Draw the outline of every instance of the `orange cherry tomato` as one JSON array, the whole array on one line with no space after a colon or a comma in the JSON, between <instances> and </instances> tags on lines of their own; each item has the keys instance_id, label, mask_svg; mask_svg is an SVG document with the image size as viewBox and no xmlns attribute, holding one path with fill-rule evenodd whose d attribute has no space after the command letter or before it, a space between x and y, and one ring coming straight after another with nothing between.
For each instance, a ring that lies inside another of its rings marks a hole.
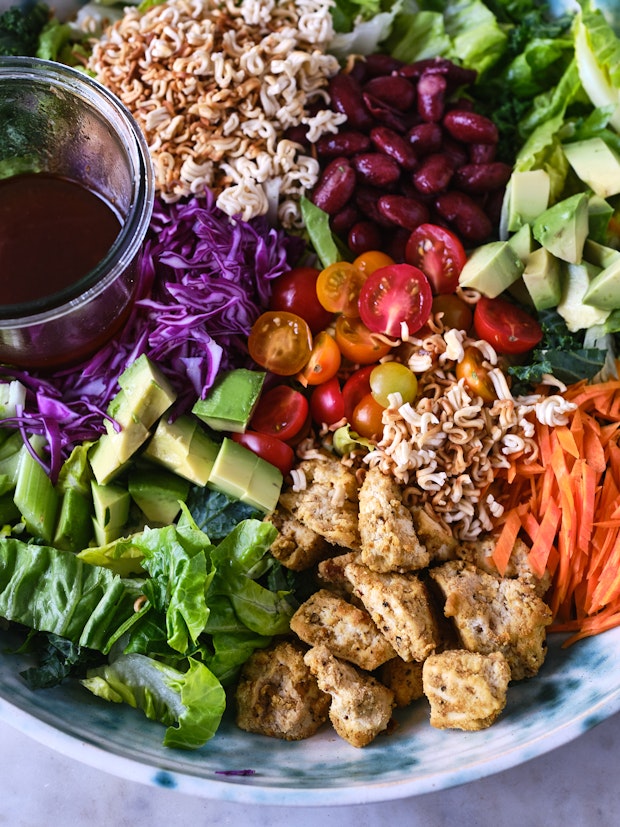
<instances>
[{"instance_id":1,"label":"orange cherry tomato","mask_svg":"<svg viewBox=\"0 0 620 827\"><path fill-rule=\"evenodd\" d=\"M391 345L384 342L367 328L359 318L353 318L342 315L338 317L335 328L335 340L343 356L352 362L366 365L374 363L387 355L391 349Z\"/></svg>"},{"instance_id":2,"label":"orange cherry tomato","mask_svg":"<svg viewBox=\"0 0 620 827\"><path fill-rule=\"evenodd\" d=\"M458 380L463 379L472 394L479 396L485 402L490 403L494 402L497 398L492 381L489 376L489 371L483 364L483 356L479 349L473 346L465 348L464 357L456 366L456 375Z\"/></svg>"},{"instance_id":3,"label":"orange cherry tomato","mask_svg":"<svg viewBox=\"0 0 620 827\"><path fill-rule=\"evenodd\" d=\"M383 431L383 426L382 419L384 408L374 398L371 394L366 394L354 408L350 423L352 430L361 436L368 439L380 439Z\"/></svg>"},{"instance_id":4,"label":"orange cherry tomato","mask_svg":"<svg viewBox=\"0 0 620 827\"><path fill-rule=\"evenodd\" d=\"M267 311L258 317L251 330L248 339L248 349L251 357L257 364L278 375L291 376L299 372L309 359L312 347L312 336L308 324L298 315L283 311Z\"/></svg>"},{"instance_id":5,"label":"orange cherry tomato","mask_svg":"<svg viewBox=\"0 0 620 827\"><path fill-rule=\"evenodd\" d=\"M317 296L322 307L332 313L342 313L349 316L359 316L358 303L359 293L367 275L349 262L341 261L333 264L321 271L317 279L316 286Z\"/></svg>"},{"instance_id":6,"label":"orange cherry tomato","mask_svg":"<svg viewBox=\"0 0 620 827\"><path fill-rule=\"evenodd\" d=\"M314 339L313 345L309 360L297 376L298 381L305 387L322 384L336 375L340 367L341 361L341 352L334 338L327 331L321 331Z\"/></svg>"},{"instance_id":7,"label":"orange cherry tomato","mask_svg":"<svg viewBox=\"0 0 620 827\"><path fill-rule=\"evenodd\" d=\"M353 262L353 265L367 276L368 276L378 269L395 263L394 259L387 254L380 251L372 250L360 254Z\"/></svg>"}]
</instances>

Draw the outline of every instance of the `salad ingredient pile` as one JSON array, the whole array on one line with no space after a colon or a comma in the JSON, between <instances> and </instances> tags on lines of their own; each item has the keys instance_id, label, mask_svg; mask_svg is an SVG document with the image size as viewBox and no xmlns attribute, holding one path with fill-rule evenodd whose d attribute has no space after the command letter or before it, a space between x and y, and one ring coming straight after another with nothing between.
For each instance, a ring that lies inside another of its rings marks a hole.
<instances>
[{"instance_id":1,"label":"salad ingredient pile","mask_svg":"<svg viewBox=\"0 0 620 827\"><path fill-rule=\"evenodd\" d=\"M544 665L548 631L572 631L572 640L607 629L620 618L616 557L618 380L615 353L619 301L616 162L619 83L611 67L620 47L611 26L585 2L575 15L548 20L538 4L462 2L437 12L434 3L394 4L382 10L319 1L222 3L170 0L121 10L92 4L81 12L82 27L49 19L41 31L41 55L81 64L125 101L148 138L159 194L141 259L138 298L123 332L87 363L45 376L0 365L0 614L40 661L23 676L35 687L76 678L101 699L129 703L166 726L166 745L195 749L214 735L229 704L241 729L290 740L311 736L328 720L347 742L361 748L397 726L399 710L425 697L433 727L479 730L502 714L511 682L533 678Z\"/></svg>"}]
</instances>

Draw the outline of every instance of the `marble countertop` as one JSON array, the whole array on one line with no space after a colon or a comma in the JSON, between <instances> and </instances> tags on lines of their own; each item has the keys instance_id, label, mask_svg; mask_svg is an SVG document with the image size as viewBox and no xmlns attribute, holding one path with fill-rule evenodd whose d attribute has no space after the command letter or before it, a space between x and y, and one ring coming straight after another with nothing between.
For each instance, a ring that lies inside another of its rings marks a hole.
<instances>
[{"instance_id":1,"label":"marble countertop","mask_svg":"<svg viewBox=\"0 0 620 827\"><path fill-rule=\"evenodd\" d=\"M231 825L283 827L317 825L345 827L382 827L392 822L413 827L441 827L458 822L459 827L521 827L525 824L553 827L570 823L571 827L609 827L620 808L620 788L617 783L617 767L620 756L620 712L572 742L517 767L460 787L391 802L343 807L297 808L229 803L198 798L130 782L82 764L44 746L0 721L0 825L11 827L104 827L160 827L181 824L193 827Z\"/></svg>"}]
</instances>

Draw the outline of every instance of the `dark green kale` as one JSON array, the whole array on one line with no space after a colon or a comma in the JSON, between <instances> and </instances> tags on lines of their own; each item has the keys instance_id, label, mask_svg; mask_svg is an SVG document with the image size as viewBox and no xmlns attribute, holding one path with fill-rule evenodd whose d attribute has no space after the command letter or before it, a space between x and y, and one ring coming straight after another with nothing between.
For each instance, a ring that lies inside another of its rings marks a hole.
<instances>
[{"instance_id":1,"label":"dark green kale","mask_svg":"<svg viewBox=\"0 0 620 827\"><path fill-rule=\"evenodd\" d=\"M0 56L36 56L41 32L50 19L50 9L46 4L37 3L27 7L15 6L10 8L0 14Z\"/></svg>"},{"instance_id":2,"label":"dark green kale","mask_svg":"<svg viewBox=\"0 0 620 827\"><path fill-rule=\"evenodd\" d=\"M245 519L252 518L260 519L262 515L257 509L238 500L233 499L222 493L204 487L194 486L190 491L186 504L194 520L200 529L206 533L212 542L223 539L238 523Z\"/></svg>"},{"instance_id":3,"label":"dark green kale","mask_svg":"<svg viewBox=\"0 0 620 827\"><path fill-rule=\"evenodd\" d=\"M34 654L37 660L37 665L29 668L20 673L30 689L44 689L59 685L68 677L80 678L85 676L88 669L103 662L103 657L100 653L75 644L70 641L52 633L36 632L29 635L21 651Z\"/></svg>"}]
</instances>

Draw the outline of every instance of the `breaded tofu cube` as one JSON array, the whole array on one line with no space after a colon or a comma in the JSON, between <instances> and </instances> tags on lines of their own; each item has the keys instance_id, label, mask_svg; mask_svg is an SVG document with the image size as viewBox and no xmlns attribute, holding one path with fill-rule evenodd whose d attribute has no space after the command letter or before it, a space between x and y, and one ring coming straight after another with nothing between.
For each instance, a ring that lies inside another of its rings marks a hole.
<instances>
[{"instance_id":1,"label":"breaded tofu cube","mask_svg":"<svg viewBox=\"0 0 620 827\"><path fill-rule=\"evenodd\" d=\"M319 584L340 595L348 599L352 596L353 590L353 586L346 576L345 569L349 562L360 562L360 552L351 551L328 558L319 562L317 569L317 579Z\"/></svg>"},{"instance_id":2,"label":"breaded tofu cube","mask_svg":"<svg viewBox=\"0 0 620 827\"><path fill-rule=\"evenodd\" d=\"M424 544L429 554L431 562L443 562L455 558L455 551L458 543L449 527L442 523L438 517L429 513L424 507L419 506L411 509L415 529L420 542Z\"/></svg>"},{"instance_id":3,"label":"breaded tofu cube","mask_svg":"<svg viewBox=\"0 0 620 827\"><path fill-rule=\"evenodd\" d=\"M394 693L370 675L361 672L354 666L335 657L324 644L309 649L304 658L306 663L316 677L319 688L331 696L331 703L329 709L329 717L337 733L355 747L363 747L369 744L378 734L386 729L391 721L394 704Z\"/></svg>"},{"instance_id":4,"label":"breaded tofu cube","mask_svg":"<svg viewBox=\"0 0 620 827\"><path fill-rule=\"evenodd\" d=\"M415 661L406 662L399 657L395 657L381 666L377 674L379 681L394 692L395 703L397 707L406 707L424 695L422 674L423 670L423 663Z\"/></svg>"},{"instance_id":5,"label":"breaded tofu cube","mask_svg":"<svg viewBox=\"0 0 620 827\"><path fill-rule=\"evenodd\" d=\"M430 563L430 556L426 548L421 544L415 531L412 514L402 503L401 490L394 478L383 473L377 466L368 470L359 491L359 529L361 545L362 562L374 571L385 572L395 571L402 572L422 569Z\"/></svg>"},{"instance_id":6,"label":"breaded tofu cube","mask_svg":"<svg viewBox=\"0 0 620 827\"><path fill-rule=\"evenodd\" d=\"M546 628L552 620L551 610L529 585L517 579L501 579L487 573L469 563L459 560L449 562L430 570L430 576L438 585L445 599L444 612L445 616L453 619L463 646L470 651L485 654L499 651L504 655L510 666L513 681L536 675L546 656Z\"/></svg>"},{"instance_id":7,"label":"breaded tofu cube","mask_svg":"<svg viewBox=\"0 0 620 827\"><path fill-rule=\"evenodd\" d=\"M290 487L280 494L280 504L304 525L321 536L329 543L348 549L359 550L360 544L358 524L358 484L354 473L340 461L339 457L325 453L322 459L310 459L302 461L296 469L305 480L305 487L297 492Z\"/></svg>"},{"instance_id":8,"label":"breaded tofu cube","mask_svg":"<svg viewBox=\"0 0 620 827\"><path fill-rule=\"evenodd\" d=\"M517 578L531 585L539 597L544 597L551 584L551 577L548 571L540 578L533 572L528 559L529 550L526 544L518 537L512 550L504 576L510 578ZM457 546L455 557L471 563L490 574L500 576L492 557L496 542L494 538L490 537L473 541L463 542Z\"/></svg>"},{"instance_id":9,"label":"breaded tofu cube","mask_svg":"<svg viewBox=\"0 0 620 827\"><path fill-rule=\"evenodd\" d=\"M319 688L317 681L304 660L305 647L285 640L253 653L243 666L235 695L236 705L236 724L243 730L285 740L300 740L312 736L327 719L331 697Z\"/></svg>"},{"instance_id":10,"label":"breaded tofu cube","mask_svg":"<svg viewBox=\"0 0 620 827\"><path fill-rule=\"evenodd\" d=\"M297 571L301 571L310 568L325 558L334 554L334 547L326 541L323 537L304 525L283 508L279 507L264 519L272 523L278 531L278 535L270 548L271 554L287 568Z\"/></svg>"},{"instance_id":11,"label":"breaded tofu cube","mask_svg":"<svg viewBox=\"0 0 620 827\"><path fill-rule=\"evenodd\" d=\"M430 704L430 723L434 728L474 731L484 729L494 723L506 705L506 694L511 675L511 670L503 655L498 652L485 655L464 650L451 650L429 656L423 666L423 682L424 692Z\"/></svg>"},{"instance_id":12,"label":"breaded tofu cube","mask_svg":"<svg viewBox=\"0 0 620 827\"><path fill-rule=\"evenodd\" d=\"M363 669L371 671L395 656L395 652L387 640L379 631L367 611L352 605L344 599L322 588L315 593L297 609L290 621L290 628L303 641L311 646L325 644L336 657L351 662Z\"/></svg>"},{"instance_id":13,"label":"breaded tofu cube","mask_svg":"<svg viewBox=\"0 0 620 827\"><path fill-rule=\"evenodd\" d=\"M429 591L424 583L416 574L386 573L376 572L361 564L351 563L346 566L345 573L353 585L355 595L359 597L375 623L401 658L406 661L422 661L440 645L440 633Z\"/></svg>"}]
</instances>

